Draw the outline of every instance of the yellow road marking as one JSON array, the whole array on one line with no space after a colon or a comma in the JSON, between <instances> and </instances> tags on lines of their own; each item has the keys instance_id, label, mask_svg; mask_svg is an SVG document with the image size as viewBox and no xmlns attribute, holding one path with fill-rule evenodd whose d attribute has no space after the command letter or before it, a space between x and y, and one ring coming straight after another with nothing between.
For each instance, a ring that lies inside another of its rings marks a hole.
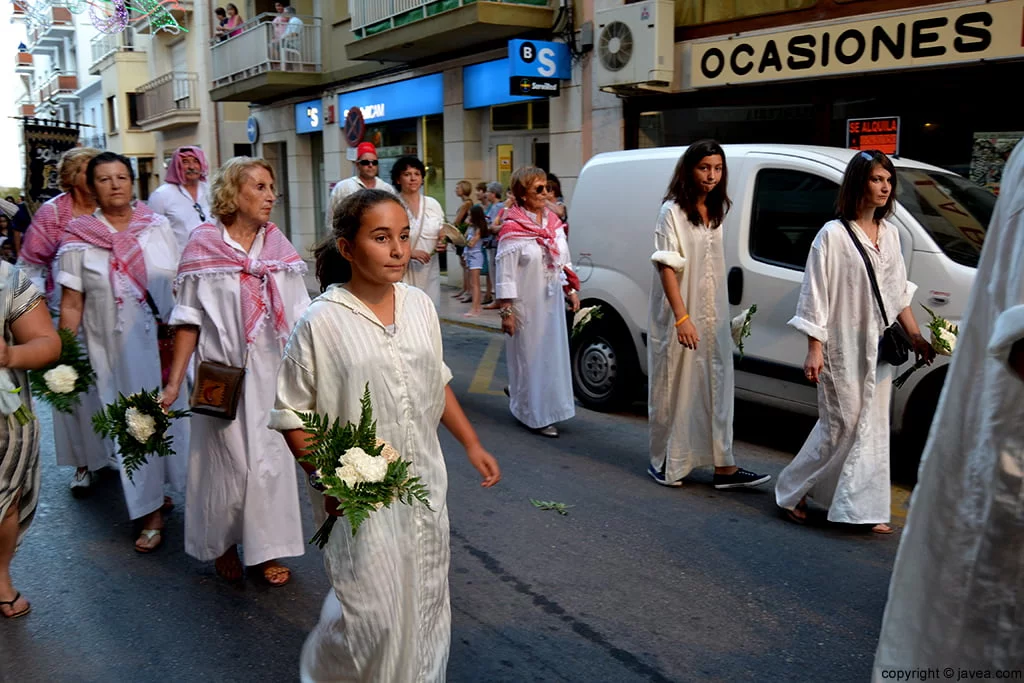
<instances>
[{"instance_id":1,"label":"yellow road marking","mask_svg":"<svg viewBox=\"0 0 1024 683\"><path fill-rule=\"evenodd\" d=\"M491 337L469 388L469 393L500 396L504 395L503 390L496 390L491 388L500 355L504 347L504 337Z\"/></svg>"},{"instance_id":2,"label":"yellow road marking","mask_svg":"<svg viewBox=\"0 0 1024 683\"><path fill-rule=\"evenodd\" d=\"M905 526L907 514L908 514L910 501L912 490L901 486L891 486L891 519L894 525L901 527Z\"/></svg>"}]
</instances>

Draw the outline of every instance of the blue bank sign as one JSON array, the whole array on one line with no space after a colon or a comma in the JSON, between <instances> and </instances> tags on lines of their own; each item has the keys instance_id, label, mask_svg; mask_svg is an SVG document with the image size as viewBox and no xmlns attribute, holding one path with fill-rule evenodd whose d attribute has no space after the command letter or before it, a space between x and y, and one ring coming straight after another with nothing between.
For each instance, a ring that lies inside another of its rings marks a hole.
<instances>
[{"instance_id":1,"label":"blue bank sign","mask_svg":"<svg viewBox=\"0 0 1024 683\"><path fill-rule=\"evenodd\" d=\"M468 110L472 109L542 99L538 97L528 97L510 95L509 88L509 59L504 59L492 61L463 67L464 108Z\"/></svg>"},{"instance_id":2,"label":"blue bank sign","mask_svg":"<svg viewBox=\"0 0 1024 683\"><path fill-rule=\"evenodd\" d=\"M572 78L570 53L567 45L563 43L544 41L524 40L519 39L509 41L508 46L510 72L509 70L508 77L518 77L567 80Z\"/></svg>"},{"instance_id":3,"label":"blue bank sign","mask_svg":"<svg viewBox=\"0 0 1024 683\"><path fill-rule=\"evenodd\" d=\"M323 108L321 99L316 99L296 104L295 107L295 127L296 133L302 134L322 131L323 127Z\"/></svg>"},{"instance_id":4,"label":"blue bank sign","mask_svg":"<svg viewBox=\"0 0 1024 683\"><path fill-rule=\"evenodd\" d=\"M340 112L339 125L344 126L348 110L353 107L359 107L368 126L389 121L443 113L443 75L439 73L423 77L356 91L339 94L338 103Z\"/></svg>"}]
</instances>

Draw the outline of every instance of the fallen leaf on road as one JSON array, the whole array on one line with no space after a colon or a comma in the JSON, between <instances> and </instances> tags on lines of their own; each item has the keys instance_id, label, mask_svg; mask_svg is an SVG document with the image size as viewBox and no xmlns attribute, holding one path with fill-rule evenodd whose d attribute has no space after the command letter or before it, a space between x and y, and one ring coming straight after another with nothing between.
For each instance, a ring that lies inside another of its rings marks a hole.
<instances>
[{"instance_id":1,"label":"fallen leaf on road","mask_svg":"<svg viewBox=\"0 0 1024 683\"><path fill-rule=\"evenodd\" d=\"M530 499L530 502L536 507L542 510L553 510L564 516L568 515L567 508L574 507L573 506L558 502L550 501L541 501L534 499Z\"/></svg>"}]
</instances>

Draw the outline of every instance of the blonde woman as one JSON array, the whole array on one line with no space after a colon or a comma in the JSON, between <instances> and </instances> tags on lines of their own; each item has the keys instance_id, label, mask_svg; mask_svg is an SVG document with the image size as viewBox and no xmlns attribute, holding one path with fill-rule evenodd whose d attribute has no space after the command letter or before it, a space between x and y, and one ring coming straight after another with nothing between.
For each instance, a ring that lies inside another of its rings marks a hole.
<instances>
[{"instance_id":1,"label":"blonde woman","mask_svg":"<svg viewBox=\"0 0 1024 683\"><path fill-rule=\"evenodd\" d=\"M176 325L175 356L163 402L169 407L179 395L189 361L195 352L197 366L205 360L245 369L244 382L235 420L193 414L185 525L185 552L202 561L214 561L217 574L230 581L241 579L244 571L237 545L243 546L245 566L257 567L263 579L272 586L282 586L290 580L290 571L276 560L303 555L304 549L294 461L282 435L267 429L284 342L310 301L304 283L305 263L281 231L268 220L276 199L274 169L265 160L239 157L228 160L214 176L211 187L211 210L216 222L199 225L191 235L181 259L176 282L176 304L169 323Z\"/></svg>"},{"instance_id":2,"label":"blonde woman","mask_svg":"<svg viewBox=\"0 0 1024 683\"><path fill-rule=\"evenodd\" d=\"M468 222L469 212L473 205L472 197L473 185L467 180L461 180L456 185L455 193L460 201L453 223L461 228ZM464 247L456 247L456 253L459 257L462 270L462 280L463 286L462 291L452 296L467 304L471 299L470 283L469 281L470 273L464 257Z\"/></svg>"},{"instance_id":3,"label":"blonde woman","mask_svg":"<svg viewBox=\"0 0 1024 683\"><path fill-rule=\"evenodd\" d=\"M18 264L35 286L46 292L51 312L57 315L60 307L61 289L55 285L55 277L58 270L57 252L69 223L79 216L91 215L96 209L95 198L86 181L86 172L89 162L101 152L93 148L84 147L71 149L63 154L58 165L58 176L62 193L42 205L34 216L23 242ZM84 493L92 486L97 472L109 464L106 448L91 426L91 417L102 408L96 389L92 388L81 400L76 410L70 414L53 411L53 431L57 465L77 468L69 486L74 494Z\"/></svg>"}]
</instances>

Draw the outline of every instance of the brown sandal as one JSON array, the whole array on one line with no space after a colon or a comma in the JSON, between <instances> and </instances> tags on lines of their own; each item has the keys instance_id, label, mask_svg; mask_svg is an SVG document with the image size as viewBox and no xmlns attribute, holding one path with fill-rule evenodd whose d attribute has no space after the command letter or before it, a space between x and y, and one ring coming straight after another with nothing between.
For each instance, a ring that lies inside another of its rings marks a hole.
<instances>
[{"instance_id":1,"label":"brown sandal","mask_svg":"<svg viewBox=\"0 0 1024 683\"><path fill-rule=\"evenodd\" d=\"M263 577L267 584L273 587L280 587L286 585L290 580L290 569L281 565L275 564L262 567L262 573ZM283 581L274 581L283 575L285 577Z\"/></svg>"}]
</instances>

